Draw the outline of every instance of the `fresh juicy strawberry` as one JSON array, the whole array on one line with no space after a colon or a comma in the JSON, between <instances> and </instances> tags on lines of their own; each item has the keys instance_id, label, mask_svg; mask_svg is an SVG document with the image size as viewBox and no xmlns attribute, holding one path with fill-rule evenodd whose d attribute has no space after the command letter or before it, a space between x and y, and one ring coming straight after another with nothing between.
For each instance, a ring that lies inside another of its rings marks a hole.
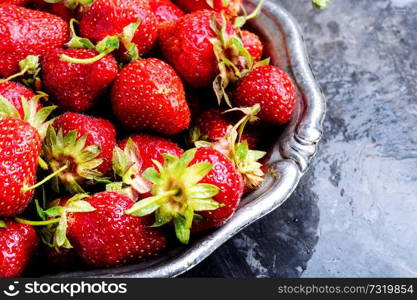
<instances>
[{"instance_id":1,"label":"fresh juicy strawberry","mask_svg":"<svg viewBox=\"0 0 417 300\"><path fill-rule=\"evenodd\" d=\"M131 199L121 194L114 192L101 192L84 200L95 209L89 212L76 212L67 214L68 226L67 233L68 239L78 254L89 264L94 266L101 267L120 265L147 257L159 254L166 246L166 239L164 234L160 229L149 227L151 220L147 217L136 217L125 214L126 210L132 207L134 203Z\"/></svg>"},{"instance_id":2,"label":"fresh juicy strawberry","mask_svg":"<svg viewBox=\"0 0 417 300\"><path fill-rule=\"evenodd\" d=\"M114 112L119 121L128 129L143 130L149 130L167 135L174 135L189 127L190 119L190 111L186 101L184 89L181 80L175 72L169 65L162 61L154 58L149 58L135 61L126 66L118 75L113 85L111 93L111 98Z\"/></svg>"},{"instance_id":3,"label":"fresh juicy strawberry","mask_svg":"<svg viewBox=\"0 0 417 300\"><path fill-rule=\"evenodd\" d=\"M88 116L76 113L67 113L56 118L52 125L49 129L45 141L43 151L44 160L48 163L52 171L57 171L63 167L68 166L65 170L57 176L68 192L72 193L83 192L82 185L88 180L94 180L106 175L110 175L112 169L111 165L113 148L116 144L116 132L112 124L108 120Z\"/></svg>"},{"instance_id":4,"label":"fresh juicy strawberry","mask_svg":"<svg viewBox=\"0 0 417 300\"><path fill-rule=\"evenodd\" d=\"M22 96L28 101L32 101L31 100L35 95L32 91L21 84L11 81L6 81L4 82L0 82L0 96L2 96L12 103L19 113L22 119L24 117L24 113L22 105ZM42 107L39 101L37 111Z\"/></svg>"},{"instance_id":5,"label":"fresh juicy strawberry","mask_svg":"<svg viewBox=\"0 0 417 300\"><path fill-rule=\"evenodd\" d=\"M96 62L89 64L80 64L68 62L61 60L60 56L64 54L77 59L85 59L94 57L98 54L94 50L82 49L58 49L50 51L42 58L42 80L44 89L61 109L78 112L83 112L91 108L105 91L115 78L118 71L118 66L116 60L110 54L101 59Z\"/></svg>"},{"instance_id":6,"label":"fresh juicy strawberry","mask_svg":"<svg viewBox=\"0 0 417 300\"><path fill-rule=\"evenodd\" d=\"M46 130L50 122L46 122L46 120L55 107L50 106L39 109L38 99L34 98L29 101L21 97L21 105L24 112L23 119L14 104L4 97L0 97L0 191L0 217L5 217L14 216L22 212L31 200L34 193L34 186L36 179L36 171L41 150L42 140L46 134Z\"/></svg>"},{"instance_id":7,"label":"fresh juicy strawberry","mask_svg":"<svg viewBox=\"0 0 417 300\"><path fill-rule=\"evenodd\" d=\"M131 138L138 148L140 157L142 161L142 164L140 172L142 172L151 167L156 167L152 160L159 161L162 165L164 161L162 154L170 154L178 157L182 155L184 151L176 144L166 139L157 136L145 134L136 134L128 138ZM128 137L120 142L119 141L119 146L123 149L127 145Z\"/></svg>"},{"instance_id":8,"label":"fresh juicy strawberry","mask_svg":"<svg viewBox=\"0 0 417 300\"><path fill-rule=\"evenodd\" d=\"M229 16L235 16L239 13L241 5L242 0L225 0L227 1L221 0L176 0L176 1L180 7L189 12L192 12L200 10L208 9L212 9L218 12L222 12Z\"/></svg>"},{"instance_id":9,"label":"fresh juicy strawberry","mask_svg":"<svg viewBox=\"0 0 417 300\"><path fill-rule=\"evenodd\" d=\"M212 148L200 148L186 151L180 158L172 155L165 155L164 165L158 166L158 171L152 168L145 171L142 176L153 183L151 192L152 196L137 202L127 213L138 216L143 216L155 211L155 226L161 226L170 222L174 224L177 237L182 243L188 243L191 231L199 231L224 224L236 210L243 192L243 179L230 159L218 151Z\"/></svg>"},{"instance_id":10,"label":"fresh juicy strawberry","mask_svg":"<svg viewBox=\"0 0 417 300\"><path fill-rule=\"evenodd\" d=\"M45 12L28 9L22 7L11 5L0 5L0 38L0 76L7 77L19 71L19 62L29 55L43 55L51 49L62 47L69 37L69 30L68 25L65 21L58 17ZM20 34L13 34L18 32Z\"/></svg>"},{"instance_id":11,"label":"fresh juicy strawberry","mask_svg":"<svg viewBox=\"0 0 417 300\"><path fill-rule=\"evenodd\" d=\"M263 53L263 45L259 37L255 34L244 29L241 33L244 46L248 51L255 61L259 61L262 57Z\"/></svg>"},{"instance_id":12,"label":"fresh juicy strawberry","mask_svg":"<svg viewBox=\"0 0 417 300\"><path fill-rule=\"evenodd\" d=\"M155 15L150 11L150 7L147 0L95 0L86 10L83 14L80 25L80 31L82 36L87 38L96 43L108 36L114 36L122 33L124 28L130 24L140 21L140 24L133 38L132 42L137 45L139 55L143 55L150 51L156 41L158 32L157 29L157 21Z\"/></svg>"},{"instance_id":13,"label":"fresh juicy strawberry","mask_svg":"<svg viewBox=\"0 0 417 300\"><path fill-rule=\"evenodd\" d=\"M261 110L258 115L261 120L268 123L277 124L285 124L291 119L296 103L296 92L294 84L288 75L283 71L277 67L273 66L262 66L255 69L239 82L234 92L234 102L236 106L241 106L245 107L260 104Z\"/></svg>"},{"instance_id":14,"label":"fresh juicy strawberry","mask_svg":"<svg viewBox=\"0 0 417 300\"><path fill-rule=\"evenodd\" d=\"M228 114L221 113L220 109L213 108L205 111L199 115L195 122L195 127L194 131L197 130L197 136L193 137L194 141L201 139L206 140L210 142L216 142L225 137L229 127L234 125L233 121ZM245 130L242 135L241 141L247 141L249 148L254 149L256 148L259 142L259 137L254 131L250 130Z\"/></svg>"},{"instance_id":15,"label":"fresh juicy strawberry","mask_svg":"<svg viewBox=\"0 0 417 300\"><path fill-rule=\"evenodd\" d=\"M21 224L15 221L9 220L4 221L0 221L1 224L0 229L0 277L17 277L22 273L30 261L36 250L39 240L36 232L32 226Z\"/></svg>"},{"instance_id":16,"label":"fresh juicy strawberry","mask_svg":"<svg viewBox=\"0 0 417 300\"><path fill-rule=\"evenodd\" d=\"M160 42L164 56L190 86L195 87L205 87L211 85L213 80L219 72L217 59L210 39L217 39L217 34L211 26L211 22L213 11L208 10L204 10L188 14L177 20L164 25L160 30ZM227 35L235 35L236 32L232 25L227 21ZM218 14L217 19L221 20Z\"/></svg>"},{"instance_id":17,"label":"fresh juicy strawberry","mask_svg":"<svg viewBox=\"0 0 417 300\"><path fill-rule=\"evenodd\" d=\"M228 158L215 149L209 148L199 148L194 158L189 165L194 165L203 162L208 162L213 165L210 171L199 183L210 184L219 187L219 193L213 197L214 200L222 205L222 206L214 210L197 212L204 218L194 223L192 229L195 232L222 225L233 215L240 201L244 187L242 177L233 164Z\"/></svg>"},{"instance_id":18,"label":"fresh juicy strawberry","mask_svg":"<svg viewBox=\"0 0 417 300\"><path fill-rule=\"evenodd\" d=\"M155 15L157 19L158 24L175 20L183 16L184 12L180 9L173 3L169 0L149 0L150 8L151 10Z\"/></svg>"},{"instance_id":19,"label":"fresh juicy strawberry","mask_svg":"<svg viewBox=\"0 0 417 300\"><path fill-rule=\"evenodd\" d=\"M31 200L34 192L33 190L26 191L22 191L23 188L33 186L36 181L36 171L38 163L38 158L41 152L41 138L37 130L28 123L22 120L15 118L7 118L0 121L0 161L2 162L0 165L0 217L14 216L22 212Z\"/></svg>"}]
</instances>

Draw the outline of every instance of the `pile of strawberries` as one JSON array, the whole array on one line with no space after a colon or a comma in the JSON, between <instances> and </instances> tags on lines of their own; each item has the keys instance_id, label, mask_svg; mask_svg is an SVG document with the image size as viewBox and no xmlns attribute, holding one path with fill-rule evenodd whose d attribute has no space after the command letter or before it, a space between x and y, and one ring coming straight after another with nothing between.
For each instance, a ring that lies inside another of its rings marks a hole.
<instances>
[{"instance_id":1,"label":"pile of strawberries","mask_svg":"<svg viewBox=\"0 0 417 300\"><path fill-rule=\"evenodd\" d=\"M291 118L296 103L295 86L287 74L263 58L263 44L257 35L244 29L247 21L260 13L262 0L256 10L248 13L243 8L240 0L66 0L59 1L27 0L0 0L0 137L0 276L20 276L31 261L37 261L61 271L75 266L110 267L139 261L158 254L179 242L186 244L195 234L224 224L235 212L242 196L261 186L266 170L262 164L265 157L268 143Z\"/></svg>"}]
</instances>

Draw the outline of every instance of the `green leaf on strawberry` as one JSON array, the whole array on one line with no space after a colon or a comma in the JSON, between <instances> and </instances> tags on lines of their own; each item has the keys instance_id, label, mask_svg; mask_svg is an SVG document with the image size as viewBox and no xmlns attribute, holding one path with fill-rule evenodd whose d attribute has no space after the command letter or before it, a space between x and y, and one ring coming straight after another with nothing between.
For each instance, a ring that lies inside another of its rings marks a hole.
<instances>
[{"instance_id":1,"label":"green leaf on strawberry","mask_svg":"<svg viewBox=\"0 0 417 300\"><path fill-rule=\"evenodd\" d=\"M214 210L222 206L212 198L219 193L219 189L216 185L199 183L211 170L212 164L206 162L202 162L188 166L193 159L197 149L192 149L187 151L180 157L164 154L164 164L154 161L158 170L153 168L149 168L143 173L143 177L153 183L151 192L152 196L139 201L132 206L126 213L135 216L143 216L155 212L155 222L153 226L160 226L173 221L177 237L182 243L187 244L189 240L192 221L196 211L203 211Z\"/></svg>"},{"instance_id":2,"label":"green leaf on strawberry","mask_svg":"<svg viewBox=\"0 0 417 300\"><path fill-rule=\"evenodd\" d=\"M142 163L139 151L133 140L129 138L123 150L117 146L113 149L113 154L112 165L115 178L120 181L116 182L112 182L106 185L106 191L117 191L125 194L132 199L136 201L136 197L135 193L139 193L141 194L149 192L150 190L151 183L143 178L140 174Z\"/></svg>"},{"instance_id":3,"label":"green leaf on strawberry","mask_svg":"<svg viewBox=\"0 0 417 300\"><path fill-rule=\"evenodd\" d=\"M84 191L81 185L88 180L96 180L102 178L102 174L95 169L102 164L103 159L97 158L100 153L100 147L93 145L86 146L87 135L77 138L78 135L76 130L72 130L65 136L61 128L56 132L53 126L49 126L43 147L43 158L49 165L50 169L54 172L66 166L68 167L57 176L53 177L53 189L59 193L60 187L60 182L64 186L65 190L71 193L83 193Z\"/></svg>"}]
</instances>

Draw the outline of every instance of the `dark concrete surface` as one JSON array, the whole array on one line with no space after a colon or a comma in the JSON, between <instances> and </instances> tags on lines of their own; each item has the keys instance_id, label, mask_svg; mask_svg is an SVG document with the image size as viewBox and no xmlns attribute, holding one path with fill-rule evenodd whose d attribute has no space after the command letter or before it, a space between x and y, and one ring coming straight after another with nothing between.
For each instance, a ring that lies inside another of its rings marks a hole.
<instances>
[{"instance_id":1,"label":"dark concrete surface","mask_svg":"<svg viewBox=\"0 0 417 300\"><path fill-rule=\"evenodd\" d=\"M275 0L290 11L298 20L304 32L314 71L328 99L328 113L325 123L325 137L321 144L320 152L294 194L283 206L237 235L201 264L184 276L202 277L417 277L417 145L417 0L334 0L328 10L321 12L312 9L308 0Z\"/></svg>"}]
</instances>

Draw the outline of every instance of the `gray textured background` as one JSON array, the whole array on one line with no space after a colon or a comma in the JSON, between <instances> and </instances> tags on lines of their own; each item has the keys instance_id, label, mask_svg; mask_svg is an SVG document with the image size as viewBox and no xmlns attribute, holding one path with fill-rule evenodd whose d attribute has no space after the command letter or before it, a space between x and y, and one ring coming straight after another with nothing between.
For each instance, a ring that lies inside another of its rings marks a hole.
<instances>
[{"instance_id":1,"label":"gray textured background","mask_svg":"<svg viewBox=\"0 0 417 300\"><path fill-rule=\"evenodd\" d=\"M325 123L325 135L319 154L293 196L280 208L251 226L232 239L201 264L184 276L199 277L363 277L368 276L417 277L417 151L417 0L335 0L327 11L319 12L312 9L308 0L274 0L289 10L298 20L303 30L314 71L328 99L328 114Z\"/></svg>"}]
</instances>

